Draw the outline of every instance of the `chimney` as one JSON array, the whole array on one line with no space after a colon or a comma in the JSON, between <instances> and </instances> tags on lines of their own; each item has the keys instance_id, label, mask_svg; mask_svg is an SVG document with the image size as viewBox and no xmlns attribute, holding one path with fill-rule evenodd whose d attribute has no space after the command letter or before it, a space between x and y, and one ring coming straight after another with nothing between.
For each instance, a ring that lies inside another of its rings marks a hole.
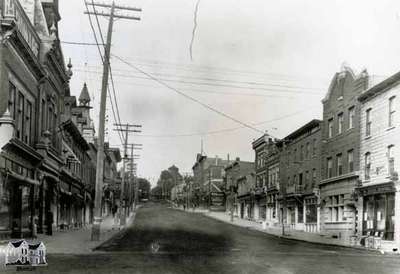
<instances>
[{"instance_id":1,"label":"chimney","mask_svg":"<svg viewBox=\"0 0 400 274\"><path fill-rule=\"evenodd\" d=\"M229 165L230 162L230 156L228 152L227 157L227 161Z\"/></svg>"},{"instance_id":2,"label":"chimney","mask_svg":"<svg viewBox=\"0 0 400 274\"><path fill-rule=\"evenodd\" d=\"M218 155L216 155L215 158L215 164L217 167L218 163Z\"/></svg>"}]
</instances>

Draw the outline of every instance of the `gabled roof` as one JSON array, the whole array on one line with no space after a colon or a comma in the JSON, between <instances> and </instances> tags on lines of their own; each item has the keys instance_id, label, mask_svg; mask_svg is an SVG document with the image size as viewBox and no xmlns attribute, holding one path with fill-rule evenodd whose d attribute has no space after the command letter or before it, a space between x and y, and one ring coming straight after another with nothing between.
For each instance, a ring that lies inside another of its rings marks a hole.
<instances>
[{"instance_id":1,"label":"gabled roof","mask_svg":"<svg viewBox=\"0 0 400 274\"><path fill-rule=\"evenodd\" d=\"M349 75L352 77L353 81L356 77L353 71L350 67L345 64L343 64L340 72L335 73L334 77L332 79L326 95L322 101L323 103L329 100L330 97L332 93L338 82L338 78L341 77L346 77L344 76Z\"/></svg>"},{"instance_id":2,"label":"gabled roof","mask_svg":"<svg viewBox=\"0 0 400 274\"><path fill-rule=\"evenodd\" d=\"M35 250L41 246L42 244L42 242L38 242L40 243L32 244L28 244L29 249L31 250Z\"/></svg>"},{"instance_id":3,"label":"gabled roof","mask_svg":"<svg viewBox=\"0 0 400 274\"><path fill-rule=\"evenodd\" d=\"M12 245L16 248L20 247L23 243L27 243L26 242L25 240L20 240L18 241L10 242L11 244Z\"/></svg>"}]
</instances>

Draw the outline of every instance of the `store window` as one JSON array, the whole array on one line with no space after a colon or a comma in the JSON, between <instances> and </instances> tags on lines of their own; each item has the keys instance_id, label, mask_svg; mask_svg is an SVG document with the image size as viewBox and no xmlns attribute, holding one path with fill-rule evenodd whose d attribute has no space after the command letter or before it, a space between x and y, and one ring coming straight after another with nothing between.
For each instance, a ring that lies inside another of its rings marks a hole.
<instances>
[{"instance_id":1,"label":"store window","mask_svg":"<svg viewBox=\"0 0 400 274\"><path fill-rule=\"evenodd\" d=\"M7 184L4 180L0 180L0 198L1 196L0 203L0 231L3 230L10 230L10 216L9 214L11 206L10 203L10 191L8 187L7 188Z\"/></svg>"},{"instance_id":2,"label":"store window","mask_svg":"<svg viewBox=\"0 0 400 274\"><path fill-rule=\"evenodd\" d=\"M344 195L342 194L340 195L335 195L328 197L328 201L327 208L329 212L328 218L329 217L329 222L339 222L343 221L344 211Z\"/></svg>"},{"instance_id":3,"label":"store window","mask_svg":"<svg viewBox=\"0 0 400 274\"><path fill-rule=\"evenodd\" d=\"M370 235L380 237L385 240L394 240L394 193L386 193L384 194L379 194L367 196L364 197L363 227L363 235Z\"/></svg>"},{"instance_id":4,"label":"store window","mask_svg":"<svg viewBox=\"0 0 400 274\"><path fill-rule=\"evenodd\" d=\"M305 200L306 206L306 223L317 223L317 198L310 198L312 199L307 199Z\"/></svg>"},{"instance_id":5,"label":"store window","mask_svg":"<svg viewBox=\"0 0 400 274\"><path fill-rule=\"evenodd\" d=\"M303 205L301 204L300 203L297 207L298 218L297 222L299 223L303 223L304 221L303 217L304 219Z\"/></svg>"}]
</instances>

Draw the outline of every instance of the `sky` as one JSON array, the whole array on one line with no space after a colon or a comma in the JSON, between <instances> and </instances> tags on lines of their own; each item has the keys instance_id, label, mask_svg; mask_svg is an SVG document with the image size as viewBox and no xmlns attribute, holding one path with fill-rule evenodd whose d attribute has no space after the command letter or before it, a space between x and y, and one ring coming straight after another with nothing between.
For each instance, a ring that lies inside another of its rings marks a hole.
<instances>
[{"instance_id":1,"label":"sky","mask_svg":"<svg viewBox=\"0 0 400 274\"><path fill-rule=\"evenodd\" d=\"M142 12L120 11L118 13L140 16L140 21L120 19L115 22L112 40L112 67L118 108L121 123L142 124L142 132L129 136L129 143L143 143L143 150L134 153L142 155L138 161L138 175L147 178L154 184L162 170L174 164L183 172L190 172L203 141L203 152L209 156L254 161L254 153L250 144L265 131L276 139L284 137L312 119L320 119L322 115L322 100L334 75L345 63L358 73L366 68L370 74L379 77L387 77L399 71L400 57L400 0L341 0L333 1L297 0L268 1L264 0L199 0L196 17L194 12L198 0L115 0L116 4L143 8ZM65 44L61 45L66 61L71 58L73 74L71 81L71 94L78 96L85 81L92 97L92 115L97 129L101 86L102 64L97 47L92 45L85 46ZM84 0L59 1L62 19L59 24L59 33L61 41L94 43L93 33L85 9ZM108 97L106 140L113 146L122 148L121 141L113 126L115 122ZM106 36L108 19L104 17L99 17L102 34ZM173 88L169 89L138 71L135 67ZM195 16L197 25L193 41L191 59L190 50ZM234 120L251 125L257 130L245 127ZM100 11L107 12L105 8L96 8ZM97 34L96 20L92 17ZM194 98L197 103L181 94ZM234 119L228 119L224 114Z\"/></svg>"}]
</instances>

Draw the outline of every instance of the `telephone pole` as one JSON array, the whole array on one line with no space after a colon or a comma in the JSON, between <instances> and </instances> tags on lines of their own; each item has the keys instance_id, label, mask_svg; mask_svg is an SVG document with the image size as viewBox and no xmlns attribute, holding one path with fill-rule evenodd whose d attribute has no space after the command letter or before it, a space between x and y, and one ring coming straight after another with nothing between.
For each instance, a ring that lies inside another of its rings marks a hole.
<instances>
[{"instance_id":1,"label":"telephone pole","mask_svg":"<svg viewBox=\"0 0 400 274\"><path fill-rule=\"evenodd\" d=\"M120 225L122 226L126 224L126 217L125 192L125 164L128 159L129 159L127 154L128 144L128 139L129 133L139 133L142 131L140 130L130 129L133 128L141 128L141 125L125 124L114 124L118 128L114 130L120 132L125 133L124 144L123 143L124 148L122 172L121 173L122 180L120 188Z\"/></svg>"},{"instance_id":2,"label":"telephone pole","mask_svg":"<svg viewBox=\"0 0 400 274\"><path fill-rule=\"evenodd\" d=\"M131 173L131 181L129 193L129 203L128 212L132 204L132 196L135 195L136 195L137 190L134 189L138 183L136 179L135 181L136 170L137 172L137 166L134 161L136 159L138 159L139 155L132 154L134 153L134 150L141 150L142 148L142 144L137 144L133 143L128 145L130 147L131 151L130 163L128 167L129 170L127 171ZM133 211L135 207L133 205ZM136 200L133 201L136 202Z\"/></svg>"},{"instance_id":3,"label":"telephone pole","mask_svg":"<svg viewBox=\"0 0 400 274\"><path fill-rule=\"evenodd\" d=\"M86 2L86 5L96 6L104 8L110 8L110 12L108 13L93 11L88 11L84 13L90 15L109 17L109 21L107 35L107 40L104 51L102 85L100 106L99 119L99 131L97 152L95 196L94 215L94 219L91 236L91 240L96 241L100 240L100 228L102 220L101 211L101 205L103 181L104 171L103 172L104 158L104 137L106 104L108 80L110 69L110 57L112 36L114 20L115 18L134 20L140 20L140 18L126 15L122 16L114 13L116 9L120 10L141 11L141 9L135 8L116 6L113 1L111 5L100 3L90 2Z\"/></svg>"}]
</instances>

